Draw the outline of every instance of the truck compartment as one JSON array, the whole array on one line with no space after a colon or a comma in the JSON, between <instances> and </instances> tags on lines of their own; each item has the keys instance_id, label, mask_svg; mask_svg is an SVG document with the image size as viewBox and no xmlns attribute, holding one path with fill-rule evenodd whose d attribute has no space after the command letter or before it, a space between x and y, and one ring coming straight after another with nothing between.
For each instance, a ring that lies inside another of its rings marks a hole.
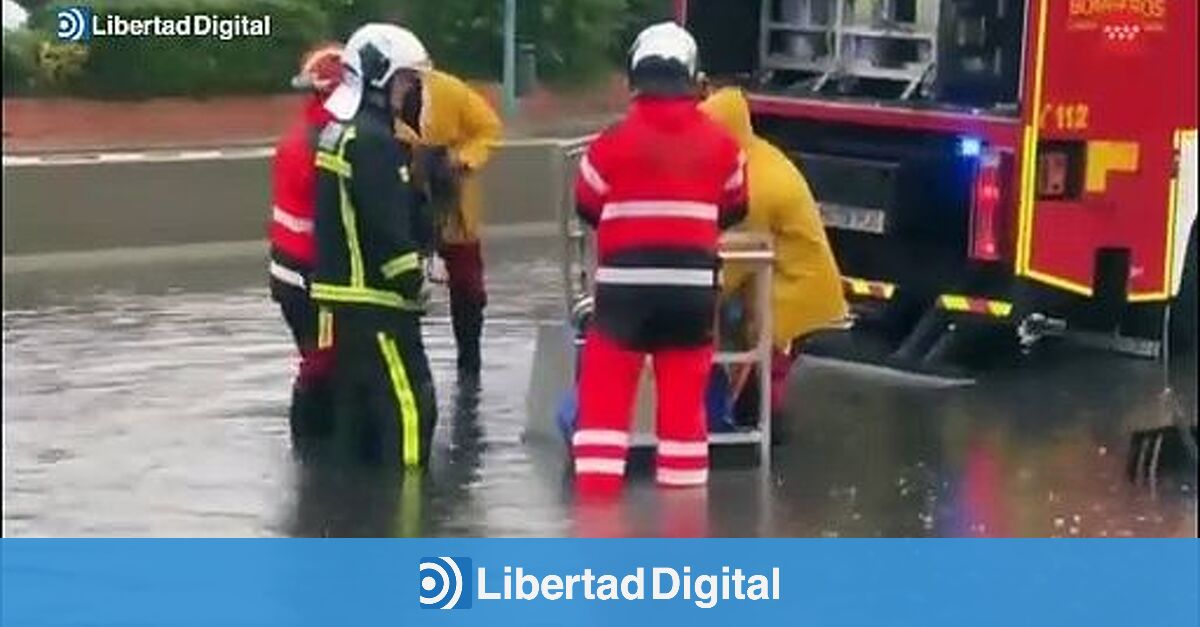
<instances>
[{"instance_id":1,"label":"truck compartment","mask_svg":"<svg viewBox=\"0 0 1200 627\"><path fill-rule=\"evenodd\" d=\"M686 20L699 43L701 69L721 82L736 82L759 92L810 98L883 100L909 103L915 107L969 108L1016 114L1019 95L1026 0L690 0Z\"/></svg>"}]
</instances>

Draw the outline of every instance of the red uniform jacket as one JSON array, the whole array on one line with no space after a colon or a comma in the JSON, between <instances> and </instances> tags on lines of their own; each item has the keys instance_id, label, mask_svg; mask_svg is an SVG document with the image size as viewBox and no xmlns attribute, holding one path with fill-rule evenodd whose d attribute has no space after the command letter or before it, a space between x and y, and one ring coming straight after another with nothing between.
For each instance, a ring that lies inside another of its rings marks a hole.
<instances>
[{"instance_id":1,"label":"red uniform jacket","mask_svg":"<svg viewBox=\"0 0 1200 627\"><path fill-rule=\"evenodd\" d=\"M579 216L597 229L596 325L617 340L638 350L695 345L709 340L718 266L717 250L721 231L745 217L747 198L744 155L733 138L698 109L693 98L637 98L625 119L598 136L582 159L575 187Z\"/></svg>"},{"instance_id":2,"label":"red uniform jacket","mask_svg":"<svg viewBox=\"0 0 1200 627\"><path fill-rule=\"evenodd\" d=\"M332 117L324 108L321 99L314 96L307 102L302 115L277 144L273 163L272 216L269 231L272 253L271 271L273 278L296 287L306 288L307 277L315 263L315 246L313 226L316 197L315 136Z\"/></svg>"}]
</instances>

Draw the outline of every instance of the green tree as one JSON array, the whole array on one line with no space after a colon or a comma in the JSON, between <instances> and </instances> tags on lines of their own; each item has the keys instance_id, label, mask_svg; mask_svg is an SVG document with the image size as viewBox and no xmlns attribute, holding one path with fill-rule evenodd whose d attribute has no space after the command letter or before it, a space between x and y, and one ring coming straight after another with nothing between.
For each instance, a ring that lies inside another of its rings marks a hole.
<instances>
[{"instance_id":1,"label":"green tree","mask_svg":"<svg viewBox=\"0 0 1200 627\"><path fill-rule=\"evenodd\" d=\"M97 37L86 44L87 57L80 72L64 88L81 95L122 98L173 95L201 96L234 93L281 91L287 89L287 78L294 73L298 58L313 43L328 36L329 29L325 14L310 0L88 0L84 3L100 13L118 12L130 18L175 17L196 13L220 16L271 14L273 32L270 38L237 38L227 41L211 38ZM43 32L53 32L56 23L55 10L60 7L80 4L80 0L56 0L32 15L31 23Z\"/></svg>"},{"instance_id":2,"label":"green tree","mask_svg":"<svg viewBox=\"0 0 1200 627\"><path fill-rule=\"evenodd\" d=\"M638 32L650 24L674 18L674 0L625 0L629 7L619 15L619 25L616 37L612 38L608 50L609 57L614 64L623 67L627 60L629 49Z\"/></svg>"},{"instance_id":3,"label":"green tree","mask_svg":"<svg viewBox=\"0 0 1200 627\"><path fill-rule=\"evenodd\" d=\"M624 16L629 8L629 0L520 0L522 11L518 25L518 35L522 40L534 43L538 50L538 68L540 75L550 81L568 84L586 83L612 69L610 47L622 28Z\"/></svg>"},{"instance_id":4,"label":"green tree","mask_svg":"<svg viewBox=\"0 0 1200 627\"><path fill-rule=\"evenodd\" d=\"M503 72L503 0L21 0L30 10L34 38L52 38L56 23L56 7L86 4L103 13L116 11L129 17L175 16L193 12L223 15L271 13L275 32L270 39L251 39L222 42L202 39L102 38L87 43L89 55L78 76L59 88L76 94L121 97L168 95L206 95L283 90L299 56L316 42L328 39L344 40L355 28L370 21L390 21L411 28L427 45L437 66L471 79L498 80ZM518 0L518 40L535 45L539 78L558 85L583 85L623 65L629 44L639 28L670 16L671 0ZM19 89L30 84L30 47L5 40L5 89Z\"/></svg>"}]
</instances>

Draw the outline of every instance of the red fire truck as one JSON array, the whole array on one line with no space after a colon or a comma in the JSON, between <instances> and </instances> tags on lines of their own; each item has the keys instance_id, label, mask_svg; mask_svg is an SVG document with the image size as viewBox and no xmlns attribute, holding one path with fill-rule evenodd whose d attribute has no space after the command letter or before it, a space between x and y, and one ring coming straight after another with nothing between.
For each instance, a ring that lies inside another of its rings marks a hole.
<instances>
[{"instance_id":1,"label":"red fire truck","mask_svg":"<svg viewBox=\"0 0 1200 627\"><path fill-rule=\"evenodd\" d=\"M1117 346L1156 354L1167 332L1194 338L1197 84L1197 0L678 0L677 15L699 41L702 70L715 81L735 82L748 88L757 131L784 149L800 166L819 199L850 295L860 304L874 304L895 334L895 358L920 360L965 319L1007 322L1026 342L1057 332L1110 340Z\"/></svg>"}]
</instances>

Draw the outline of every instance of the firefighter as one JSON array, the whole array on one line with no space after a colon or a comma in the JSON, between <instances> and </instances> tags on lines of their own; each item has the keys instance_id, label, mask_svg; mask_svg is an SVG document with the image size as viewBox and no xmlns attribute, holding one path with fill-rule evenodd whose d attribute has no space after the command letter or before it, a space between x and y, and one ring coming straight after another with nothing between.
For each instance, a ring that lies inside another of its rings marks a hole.
<instances>
[{"instance_id":1,"label":"firefighter","mask_svg":"<svg viewBox=\"0 0 1200 627\"><path fill-rule=\"evenodd\" d=\"M726 87L711 94L701 105L701 109L733 134L746 154L749 190L748 215L741 228L747 231L769 234L773 238L775 257L771 298L774 347L772 366L771 408L774 415L780 409L786 388L786 378L797 352L792 348L798 339L817 331L843 325L849 312L843 293L840 273L825 232L817 204L803 175L783 153L753 132L747 100L738 88ZM731 298L749 288L751 275L748 267L732 265L725 269L722 286L723 298Z\"/></svg>"},{"instance_id":2,"label":"firefighter","mask_svg":"<svg viewBox=\"0 0 1200 627\"><path fill-rule=\"evenodd\" d=\"M425 171L422 180L450 179L455 184L442 186L447 192L430 194L432 203L448 205L438 225L438 255L431 258L431 280L448 282L452 325L457 348L457 364L460 381L477 382L481 367L480 344L487 300L480 237L483 198L478 174L490 157L492 147L500 138L502 131L500 119L485 99L462 80L428 66L422 71L396 121L396 136L414 148Z\"/></svg>"},{"instance_id":3,"label":"firefighter","mask_svg":"<svg viewBox=\"0 0 1200 627\"><path fill-rule=\"evenodd\" d=\"M325 104L336 119L325 127L318 138L316 163L319 173L316 225L318 260L311 291L314 299L331 313L320 330L322 346L332 344L335 350L336 440L340 450L349 450L370 462L400 463L409 468L425 467L436 416L433 384L421 336L423 263L418 252L425 244L413 235L421 233L419 202L410 178L410 149L394 137L392 126L395 111L429 61L424 48L412 34L397 26L377 23L364 25L350 37L343 53L344 79Z\"/></svg>"},{"instance_id":4,"label":"firefighter","mask_svg":"<svg viewBox=\"0 0 1200 627\"><path fill-rule=\"evenodd\" d=\"M270 248L269 257L270 287L272 298L278 303L300 354L298 374L294 382L289 419L294 449L303 456L330 430L332 413L332 391L329 378L333 357L331 349L318 349L318 310L309 297L308 286L316 256L313 227L316 193L316 171L314 165L314 146L317 135L332 116L324 109L324 100L341 80L340 44L325 44L316 47L303 57L299 73L292 80L292 87L308 91L300 116L276 145L272 174L273 207L269 230Z\"/></svg>"},{"instance_id":5,"label":"firefighter","mask_svg":"<svg viewBox=\"0 0 1200 627\"><path fill-rule=\"evenodd\" d=\"M744 218L746 198L744 159L733 137L699 111L695 81L696 43L687 31L670 22L651 26L640 34L631 49L630 82L634 97L626 118L597 137L582 159L575 185L579 217L598 231L595 309L581 360L579 423L572 439L576 485L582 496L611 495L621 487L629 439L631 412L645 356L653 357L658 402L656 476L659 486L701 486L707 482L708 454L704 399L713 353L713 322L717 291L719 233Z\"/></svg>"}]
</instances>

